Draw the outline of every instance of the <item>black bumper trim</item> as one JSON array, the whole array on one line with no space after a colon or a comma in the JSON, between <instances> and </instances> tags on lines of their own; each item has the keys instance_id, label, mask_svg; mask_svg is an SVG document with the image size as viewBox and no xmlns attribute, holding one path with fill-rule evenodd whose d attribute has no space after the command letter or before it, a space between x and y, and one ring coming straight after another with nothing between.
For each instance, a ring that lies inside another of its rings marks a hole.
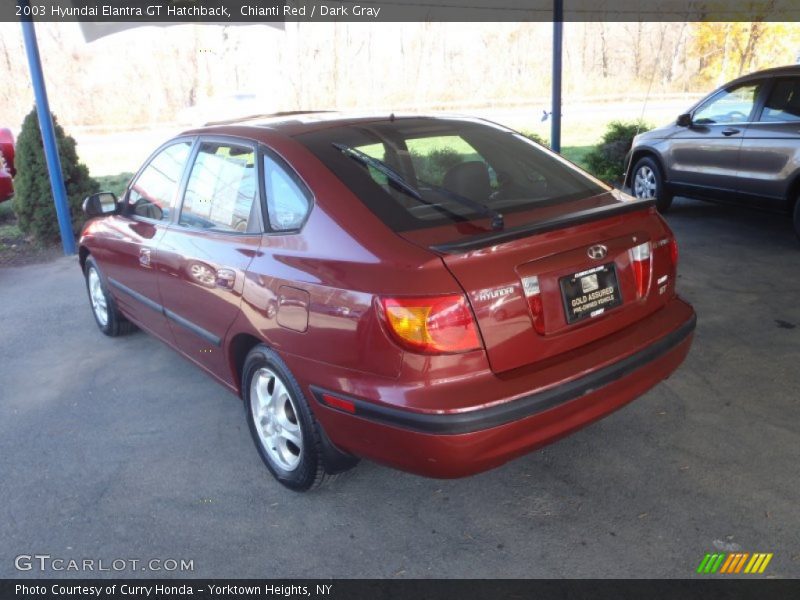
<instances>
[{"instance_id":1,"label":"black bumper trim","mask_svg":"<svg viewBox=\"0 0 800 600\"><path fill-rule=\"evenodd\" d=\"M675 330L644 349L617 362L585 376L547 390L535 393L501 405L459 413L440 414L420 413L380 405L339 393L310 386L318 403L332 410L339 410L327 405L322 399L322 393L350 400L356 407L355 416L388 425L424 433L450 435L474 432L506 424L543 412L597 390L622 378L669 352L689 337L696 327L696 315Z\"/></svg>"},{"instance_id":2,"label":"black bumper trim","mask_svg":"<svg viewBox=\"0 0 800 600\"><path fill-rule=\"evenodd\" d=\"M138 301L153 310L162 314L167 318L208 342L217 347L221 347L221 339L217 336L174 312L157 303L146 296L126 286L113 278L107 278L110 284L121 292Z\"/></svg>"}]
</instances>

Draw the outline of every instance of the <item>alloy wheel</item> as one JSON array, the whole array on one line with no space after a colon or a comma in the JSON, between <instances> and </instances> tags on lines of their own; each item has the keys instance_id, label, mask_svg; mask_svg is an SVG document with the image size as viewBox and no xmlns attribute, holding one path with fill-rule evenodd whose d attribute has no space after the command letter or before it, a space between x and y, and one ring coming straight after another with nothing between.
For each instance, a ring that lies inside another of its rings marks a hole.
<instances>
[{"instance_id":1,"label":"alloy wheel","mask_svg":"<svg viewBox=\"0 0 800 600\"><path fill-rule=\"evenodd\" d=\"M276 373L269 368L263 367L257 370L253 376L250 388L250 408L257 433L260 441L274 465L285 471L293 471L299 466L303 450L303 438L296 407L286 385Z\"/></svg>"},{"instance_id":2,"label":"alloy wheel","mask_svg":"<svg viewBox=\"0 0 800 600\"><path fill-rule=\"evenodd\" d=\"M107 302L98 273L95 268L90 268L88 276L90 299L95 316L102 327L106 326L108 322L108 309Z\"/></svg>"},{"instance_id":3,"label":"alloy wheel","mask_svg":"<svg viewBox=\"0 0 800 600\"><path fill-rule=\"evenodd\" d=\"M636 198L643 199L651 199L656 197L657 187L656 175L652 169L646 165L642 165L637 171L634 178L634 194Z\"/></svg>"}]
</instances>

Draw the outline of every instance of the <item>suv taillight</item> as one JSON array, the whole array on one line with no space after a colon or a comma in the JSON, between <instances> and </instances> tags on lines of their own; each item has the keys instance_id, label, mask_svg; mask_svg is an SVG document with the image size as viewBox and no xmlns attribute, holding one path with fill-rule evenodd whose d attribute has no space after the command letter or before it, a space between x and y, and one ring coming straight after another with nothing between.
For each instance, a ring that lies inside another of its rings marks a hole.
<instances>
[{"instance_id":1,"label":"suv taillight","mask_svg":"<svg viewBox=\"0 0 800 600\"><path fill-rule=\"evenodd\" d=\"M479 349L481 344L476 325L471 311L464 296L460 294L419 297L384 297L379 299L380 312L390 334L403 347L414 352L433 354L444 353L459 353Z\"/></svg>"},{"instance_id":2,"label":"suv taillight","mask_svg":"<svg viewBox=\"0 0 800 600\"><path fill-rule=\"evenodd\" d=\"M651 245L649 241L629 249L629 254L635 278L637 297L642 298L646 296L649 288L651 275Z\"/></svg>"}]
</instances>

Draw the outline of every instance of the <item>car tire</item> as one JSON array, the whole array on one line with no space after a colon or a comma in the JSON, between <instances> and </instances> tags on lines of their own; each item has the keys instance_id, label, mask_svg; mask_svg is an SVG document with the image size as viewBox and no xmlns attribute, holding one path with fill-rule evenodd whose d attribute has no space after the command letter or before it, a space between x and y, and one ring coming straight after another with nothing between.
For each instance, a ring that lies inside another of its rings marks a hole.
<instances>
[{"instance_id":1,"label":"car tire","mask_svg":"<svg viewBox=\"0 0 800 600\"><path fill-rule=\"evenodd\" d=\"M276 480L289 489L299 492L309 491L336 477L326 472L324 463L320 427L313 415L298 383L281 358L265 345L258 345L250 351L245 360L242 378L242 394L250 432L257 449L263 461Z\"/></svg>"},{"instance_id":2,"label":"car tire","mask_svg":"<svg viewBox=\"0 0 800 600\"><path fill-rule=\"evenodd\" d=\"M126 319L119 311L112 297L108 292L104 279L93 257L89 256L85 262L84 269L87 290L93 315L99 329L107 336L115 337L127 334L135 330L135 325Z\"/></svg>"},{"instance_id":3,"label":"car tire","mask_svg":"<svg viewBox=\"0 0 800 600\"><path fill-rule=\"evenodd\" d=\"M643 157L636 164L632 172L631 181L631 192L638 199L654 198L656 202L656 208L661 213L666 213L672 205L673 197L666 189L662 172L660 167L655 160L649 157Z\"/></svg>"},{"instance_id":4,"label":"car tire","mask_svg":"<svg viewBox=\"0 0 800 600\"><path fill-rule=\"evenodd\" d=\"M800 242L800 195L795 201L793 213L793 219L794 231Z\"/></svg>"}]
</instances>

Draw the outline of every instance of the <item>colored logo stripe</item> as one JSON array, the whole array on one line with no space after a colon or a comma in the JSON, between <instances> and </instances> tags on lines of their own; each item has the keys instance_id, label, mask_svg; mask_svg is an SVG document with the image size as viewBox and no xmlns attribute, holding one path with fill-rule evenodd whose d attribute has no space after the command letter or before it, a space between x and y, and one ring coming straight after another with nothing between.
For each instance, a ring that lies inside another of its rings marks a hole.
<instances>
[{"instance_id":1,"label":"colored logo stripe","mask_svg":"<svg viewBox=\"0 0 800 600\"><path fill-rule=\"evenodd\" d=\"M704 558L701 562L697 570L698 573L716 573L725 557L725 553L715 553L713 554L706 554Z\"/></svg>"},{"instance_id":2,"label":"colored logo stripe","mask_svg":"<svg viewBox=\"0 0 800 600\"><path fill-rule=\"evenodd\" d=\"M767 566L773 556L773 553L755 553L743 572L748 573L763 573Z\"/></svg>"},{"instance_id":3,"label":"colored logo stripe","mask_svg":"<svg viewBox=\"0 0 800 600\"><path fill-rule=\"evenodd\" d=\"M733 553L729 554L728 558L723 565L719 573L738 573L743 567L745 562L749 557L749 553Z\"/></svg>"},{"instance_id":4,"label":"colored logo stripe","mask_svg":"<svg viewBox=\"0 0 800 600\"><path fill-rule=\"evenodd\" d=\"M759 574L764 572L767 566L773 557L773 553L707 553L702 560L696 572L704 574L713 574L718 572L722 574L736 574L740 573L753 574Z\"/></svg>"}]
</instances>

